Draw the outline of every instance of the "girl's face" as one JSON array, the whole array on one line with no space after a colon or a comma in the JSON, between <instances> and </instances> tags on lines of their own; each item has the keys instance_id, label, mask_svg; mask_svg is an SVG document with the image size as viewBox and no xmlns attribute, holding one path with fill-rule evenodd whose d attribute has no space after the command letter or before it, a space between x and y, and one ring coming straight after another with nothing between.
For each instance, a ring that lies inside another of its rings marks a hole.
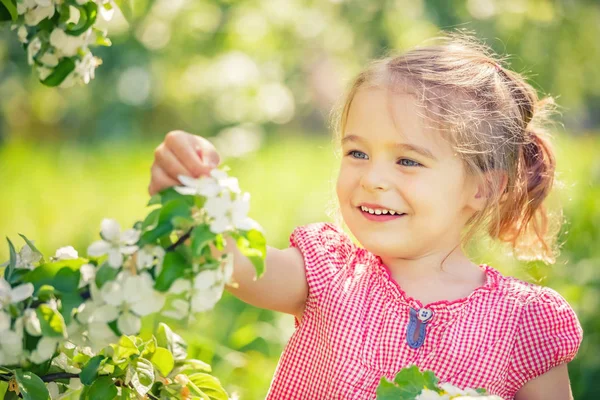
<instances>
[{"instance_id":1,"label":"girl's face","mask_svg":"<svg viewBox=\"0 0 600 400\"><path fill-rule=\"evenodd\" d=\"M467 175L461 159L454 152L450 144L443 140L440 133L426 127L423 119L418 115L423 113L412 96L407 94L394 94L382 89L360 89L352 101L342 139L342 160L336 188L342 215L350 230L366 249L382 257L417 258L440 251L450 251L459 243L461 229L475 210L477 186L472 178ZM374 210L378 208L395 211L401 215L382 214L373 216L361 209L361 204Z\"/></svg>"}]
</instances>

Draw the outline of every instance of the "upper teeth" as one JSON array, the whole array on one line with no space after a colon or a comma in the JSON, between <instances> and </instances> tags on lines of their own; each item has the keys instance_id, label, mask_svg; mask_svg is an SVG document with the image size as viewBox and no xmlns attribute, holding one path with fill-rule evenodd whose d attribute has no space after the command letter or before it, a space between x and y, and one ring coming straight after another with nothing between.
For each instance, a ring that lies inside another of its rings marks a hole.
<instances>
[{"instance_id":1,"label":"upper teeth","mask_svg":"<svg viewBox=\"0 0 600 400\"><path fill-rule=\"evenodd\" d=\"M399 213L396 212L392 210L382 209L372 209L367 207L361 206L361 210L368 213L377 215L386 214L394 215Z\"/></svg>"}]
</instances>

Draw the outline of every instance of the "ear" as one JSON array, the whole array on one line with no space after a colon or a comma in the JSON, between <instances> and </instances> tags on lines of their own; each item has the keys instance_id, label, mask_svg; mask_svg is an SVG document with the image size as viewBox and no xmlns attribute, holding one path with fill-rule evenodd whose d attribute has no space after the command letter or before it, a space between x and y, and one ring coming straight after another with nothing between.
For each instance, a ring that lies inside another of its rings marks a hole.
<instances>
[{"instance_id":1,"label":"ear","mask_svg":"<svg viewBox=\"0 0 600 400\"><path fill-rule=\"evenodd\" d=\"M492 186L498 185L500 195L503 193L507 185L508 177L506 172L502 170L491 170L484 173L480 179L476 179L475 186L470 199L469 202L470 207L477 211L482 210L488 200L493 194Z\"/></svg>"}]
</instances>

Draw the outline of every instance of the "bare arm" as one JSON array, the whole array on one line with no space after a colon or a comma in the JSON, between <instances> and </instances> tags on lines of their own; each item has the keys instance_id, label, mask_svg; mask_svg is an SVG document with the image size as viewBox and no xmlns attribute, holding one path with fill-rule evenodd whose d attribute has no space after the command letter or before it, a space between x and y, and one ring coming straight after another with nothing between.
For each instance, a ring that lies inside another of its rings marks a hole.
<instances>
[{"instance_id":1,"label":"bare arm","mask_svg":"<svg viewBox=\"0 0 600 400\"><path fill-rule=\"evenodd\" d=\"M240 253L232 239L228 237L226 251L234 254L234 268L233 279L238 284L237 288L230 286L226 287L228 291L246 303L262 308L287 313L295 316L300 319L303 311L308 292L303 256L298 249L292 247L282 250L267 246L266 269L261 278L254 280L255 270L250 260ZM220 254L213 249L213 253Z\"/></svg>"},{"instance_id":2,"label":"bare arm","mask_svg":"<svg viewBox=\"0 0 600 400\"><path fill-rule=\"evenodd\" d=\"M571 391L568 373L567 364L565 363L556 367L528 382L516 393L515 400L573 400Z\"/></svg>"}]
</instances>

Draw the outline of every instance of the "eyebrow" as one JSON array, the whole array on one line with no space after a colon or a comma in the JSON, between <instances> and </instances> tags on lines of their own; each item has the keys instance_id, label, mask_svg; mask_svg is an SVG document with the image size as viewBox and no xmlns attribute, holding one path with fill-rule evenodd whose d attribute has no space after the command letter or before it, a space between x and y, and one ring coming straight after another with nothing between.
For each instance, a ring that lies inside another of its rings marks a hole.
<instances>
[{"instance_id":1,"label":"eyebrow","mask_svg":"<svg viewBox=\"0 0 600 400\"><path fill-rule=\"evenodd\" d=\"M392 143L390 147L403 149L415 152L433 160L438 162L438 159L426 148L411 144L407 143ZM365 139L361 137L356 135L350 134L342 138L341 143L343 145L350 142L366 143Z\"/></svg>"}]
</instances>

